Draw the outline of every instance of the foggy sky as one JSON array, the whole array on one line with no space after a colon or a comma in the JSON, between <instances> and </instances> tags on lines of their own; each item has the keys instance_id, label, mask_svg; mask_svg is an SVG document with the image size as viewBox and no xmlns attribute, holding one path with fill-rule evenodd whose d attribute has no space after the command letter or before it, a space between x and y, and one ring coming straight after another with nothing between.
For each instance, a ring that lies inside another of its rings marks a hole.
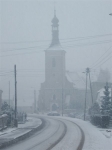
<instances>
[{"instance_id":1,"label":"foggy sky","mask_svg":"<svg viewBox=\"0 0 112 150\"><path fill-rule=\"evenodd\" d=\"M0 61L1 63L0 68L1 78L0 83L0 87L3 91L3 98L8 99L8 82L11 81L11 99L14 95L14 64L18 65L17 66L18 98L18 104L29 104L33 103L33 90L36 89L38 96L38 90L40 89L40 85L44 80L45 58L44 52L49 46L52 38L51 31L51 21L53 17L54 13L54 1L52 0L13 0L0 0L0 53ZM82 77L86 76L82 72L88 67L94 66L91 73L92 75L92 80L96 79L96 76L99 72L100 68L108 68L111 73L112 71L111 67L112 61L111 59L102 65L97 65L97 61L106 51L105 55L110 56L112 55L110 52L112 51L111 45L111 35L107 35L112 33L112 17L108 14L112 12L112 1L94 0L68 0L55 0L56 14L59 21L59 35L60 41L62 46L66 52L66 70L75 71ZM110 48L109 52L106 50ZM97 36L102 35L104 36Z\"/></svg>"}]
</instances>

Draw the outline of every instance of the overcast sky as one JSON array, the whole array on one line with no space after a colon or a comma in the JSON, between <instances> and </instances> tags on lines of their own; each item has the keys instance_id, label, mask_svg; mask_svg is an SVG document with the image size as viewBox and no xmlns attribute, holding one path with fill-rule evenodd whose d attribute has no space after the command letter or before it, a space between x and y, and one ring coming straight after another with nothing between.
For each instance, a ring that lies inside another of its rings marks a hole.
<instances>
[{"instance_id":1,"label":"overcast sky","mask_svg":"<svg viewBox=\"0 0 112 150\"><path fill-rule=\"evenodd\" d=\"M41 82L45 82L44 81L45 57L44 52L50 45L51 37L51 21L53 17L54 13L54 0L0 0L0 60L1 64L0 67L0 72L1 78L0 87L3 91L3 98L8 99L8 85L10 80L11 88L11 99L14 95L14 64L18 65L17 66L18 96L18 103L21 104L29 104L33 103L33 90L36 89L38 96L38 91L40 87ZM62 46L66 52L66 70L74 71L78 73L81 78L85 75L81 73L87 68L85 67L91 67L92 80L95 80L100 68L108 68L112 74L112 69L111 65L112 63L111 54L112 50L111 46L112 38L112 17L108 14L112 12L112 1L110 0L55 0L56 14L59 20L59 33L60 41Z\"/></svg>"}]
</instances>

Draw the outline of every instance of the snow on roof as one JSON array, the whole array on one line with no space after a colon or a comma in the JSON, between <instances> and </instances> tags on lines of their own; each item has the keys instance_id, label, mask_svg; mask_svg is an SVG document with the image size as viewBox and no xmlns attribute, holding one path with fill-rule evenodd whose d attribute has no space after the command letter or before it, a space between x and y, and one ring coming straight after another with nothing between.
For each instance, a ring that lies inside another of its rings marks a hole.
<instances>
[{"instance_id":1,"label":"snow on roof","mask_svg":"<svg viewBox=\"0 0 112 150\"><path fill-rule=\"evenodd\" d=\"M100 96L100 97L105 95L104 94L105 89L103 88L99 90L98 93ZM109 88L110 96L111 94L111 88Z\"/></svg>"},{"instance_id":2,"label":"snow on roof","mask_svg":"<svg viewBox=\"0 0 112 150\"><path fill-rule=\"evenodd\" d=\"M79 76L80 75L76 72L72 72L66 71L66 76L69 82L73 83L75 88L81 89L85 89L85 83L82 78L83 77Z\"/></svg>"},{"instance_id":3,"label":"snow on roof","mask_svg":"<svg viewBox=\"0 0 112 150\"><path fill-rule=\"evenodd\" d=\"M101 89L96 93L98 93L97 96L96 102L98 103L101 108L102 101L102 99L105 95L104 94L105 89L103 88ZM111 88L109 88L109 93L110 91L109 96L111 96Z\"/></svg>"},{"instance_id":4,"label":"snow on roof","mask_svg":"<svg viewBox=\"0 0 112 150\"><path fill-rule=\"evenodd\" d=\"M52 51L60 50L64 50L60 44L58 44L53 46L52 46L47 49L48 50L54 50Z\"/></svg>"}]
</instances>

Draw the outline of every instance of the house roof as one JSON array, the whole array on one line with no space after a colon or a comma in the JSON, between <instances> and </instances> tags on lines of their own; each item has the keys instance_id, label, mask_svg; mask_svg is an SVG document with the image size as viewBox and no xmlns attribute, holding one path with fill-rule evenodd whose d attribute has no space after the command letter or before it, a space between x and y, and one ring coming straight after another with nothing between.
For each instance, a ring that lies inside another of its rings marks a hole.
<instances>
[{"instance_id":1,"label":"house roof","mask_svg":"<svg viewBox=\"0 0 112 150\"><path fill-rule=\"evenodd\" d=\"M85 89L85 82L81 76L78 76L80 75L76 72L74 72L66 71L66 76L69 82L73 83L74 87L78 89Z\"/></svg>"}]
</instances>

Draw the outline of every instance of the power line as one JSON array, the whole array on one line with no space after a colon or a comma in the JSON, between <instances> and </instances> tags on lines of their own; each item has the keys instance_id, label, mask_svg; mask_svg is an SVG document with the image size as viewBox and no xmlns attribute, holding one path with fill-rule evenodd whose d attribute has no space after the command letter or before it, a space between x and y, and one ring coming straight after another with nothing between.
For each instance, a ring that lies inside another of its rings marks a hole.
<instances>
[{"instance_id":1,"label":"power line","mask_svg":"<svg viewBox=\"0 0 112 150\"><path fill-rule=\"evenodd\" d=\"M111 40L106 40L102 41L95 42L91 43L83 44L69 45L65 47L70 47L68 48L73 47L74 47L87 46L100 44L103 44L112 42ZM63 47L64 47L64 46L63 45Z\"/></svg>"},{"instance_id":2,"label":"power line","mask_svg":"<svg viewBox=\"0 0 112 150\"><path fill-rule=\"evenodd\" d=\"M97 35L91 36L81 37L71 38L59 39L62 40L71 40L69 39L73 40L77 40L75 41L80 40L82 40L94 38L103 37L107 36L111 36L112 34L103 34L101 35ZM47 42L52 40L40 40L38 41L27 41L13 42L1 42L0 44L15 44L26 43L30 43L43 42Z\"/></svg>"},{"instance_id":3,"label":"power line","mask_svg":"<svg viewBox=\"0 0 112 150\"><path fill-rule=\"evenodd\" d=\"M99 63L98 63L91 68L94 68L100 65L101 66L103 64L108 61L107 60L109 60L111 57L110 55L112 54L112 52L110 52L108 55L99 61ZM110 57L109 57L110 56ZM107 58L107 59L106 58ZM105 59L106 59L106 60Z\"/></svg>"},{"instance_id":4,"label":"power line","mask_svg":"<svg viewBox=\"0 0 112 150\"><path fill-rule=\"evenodd\" d=\"M1 52L6 52L19 50L29 50L37 48L39 48L43 47L41 44L41 46L36 46L23 48L19 48L9 49ZM49 46L47 45L45 45L44 44L44 48L45 46Z\"/></svg>"},{"instance_id":5,"label":"power line","mask_svg":"<svg viewBox=\"0 0 112 150\"><path fill-rule=\"evenodd\" d=\"M96 67L97 69L99 65L101 66L102 65L108 61L108 59L109 61L111 57L112 59L112 56L110 56L110 57L100 64Z\"/></svg>"},{"instance_id":6,"label":"power line","mask_svg":"<svg viewBox=\"0 0 112 150\"><path fill-rule=\"evenodd\" d=\"M105 41L102 41L95 43L96 42L88 44L84 44L80 45L82 44L76 45L69 46L69 47L82 46L87 46L91 45L102 44L112 42L112 41L107 41L103 42ZM43 50L39 50L41 51L36 52L38 51L28 52L22 53L9 55L1 55L0 57L5 57L10 56L21 55L25 54L38 53L45 51ZM67 46L66 47L67 49ZM33 48L33 47L32 46L32 48ZM22 49L22 48L21 47L21 49ZM26 49L27 49L27 48L26 47Z\"/></svg>"},{"instance_id":7,"label":"power line","mask_svg":"<svg viewBox=\"0 0 112 150\"><path fill-rule=\"evenodd\" d=\"M108 43L112 42L111 40L105 40L103 41L98 41L90 43L84 44L79 44L73 45L63 46L65 47L69 47L82 46L94 45L99 44ZM40 48L44 46L45 47L49 46L47 45L42 45L40 46L35 46L22 48L16 48L3 51L1 52L6 52L20 50L26 50L31 49ZM66 42L65 42L63 43L68 43Z\"/></svg>"},{"instance_id":8,"label":"power line","mask_svg":"<svg viewBox=\"0 0 112 150\"><path fill-rule=\"evenodd\" d=\"M97 64L100 60L100 58L101 58L110 50L112 46L110 46L103 54L99 59L95 61L95 64L90 67L92 67Z\"/></svg>"},{"instance_id":9,"label":"power line","mask_svg":"<svg viewBox=\"0 0 112 150\"><path fill-rule=\"evenodd\" d=\"M9 55L4 55L0 56L1 57L13 56L20 55L31 54L36 53L40 53L44 51L43 49L42 51L36 52L38 51L24 53L15 54Z\"/></svg>"}]
</instances>

